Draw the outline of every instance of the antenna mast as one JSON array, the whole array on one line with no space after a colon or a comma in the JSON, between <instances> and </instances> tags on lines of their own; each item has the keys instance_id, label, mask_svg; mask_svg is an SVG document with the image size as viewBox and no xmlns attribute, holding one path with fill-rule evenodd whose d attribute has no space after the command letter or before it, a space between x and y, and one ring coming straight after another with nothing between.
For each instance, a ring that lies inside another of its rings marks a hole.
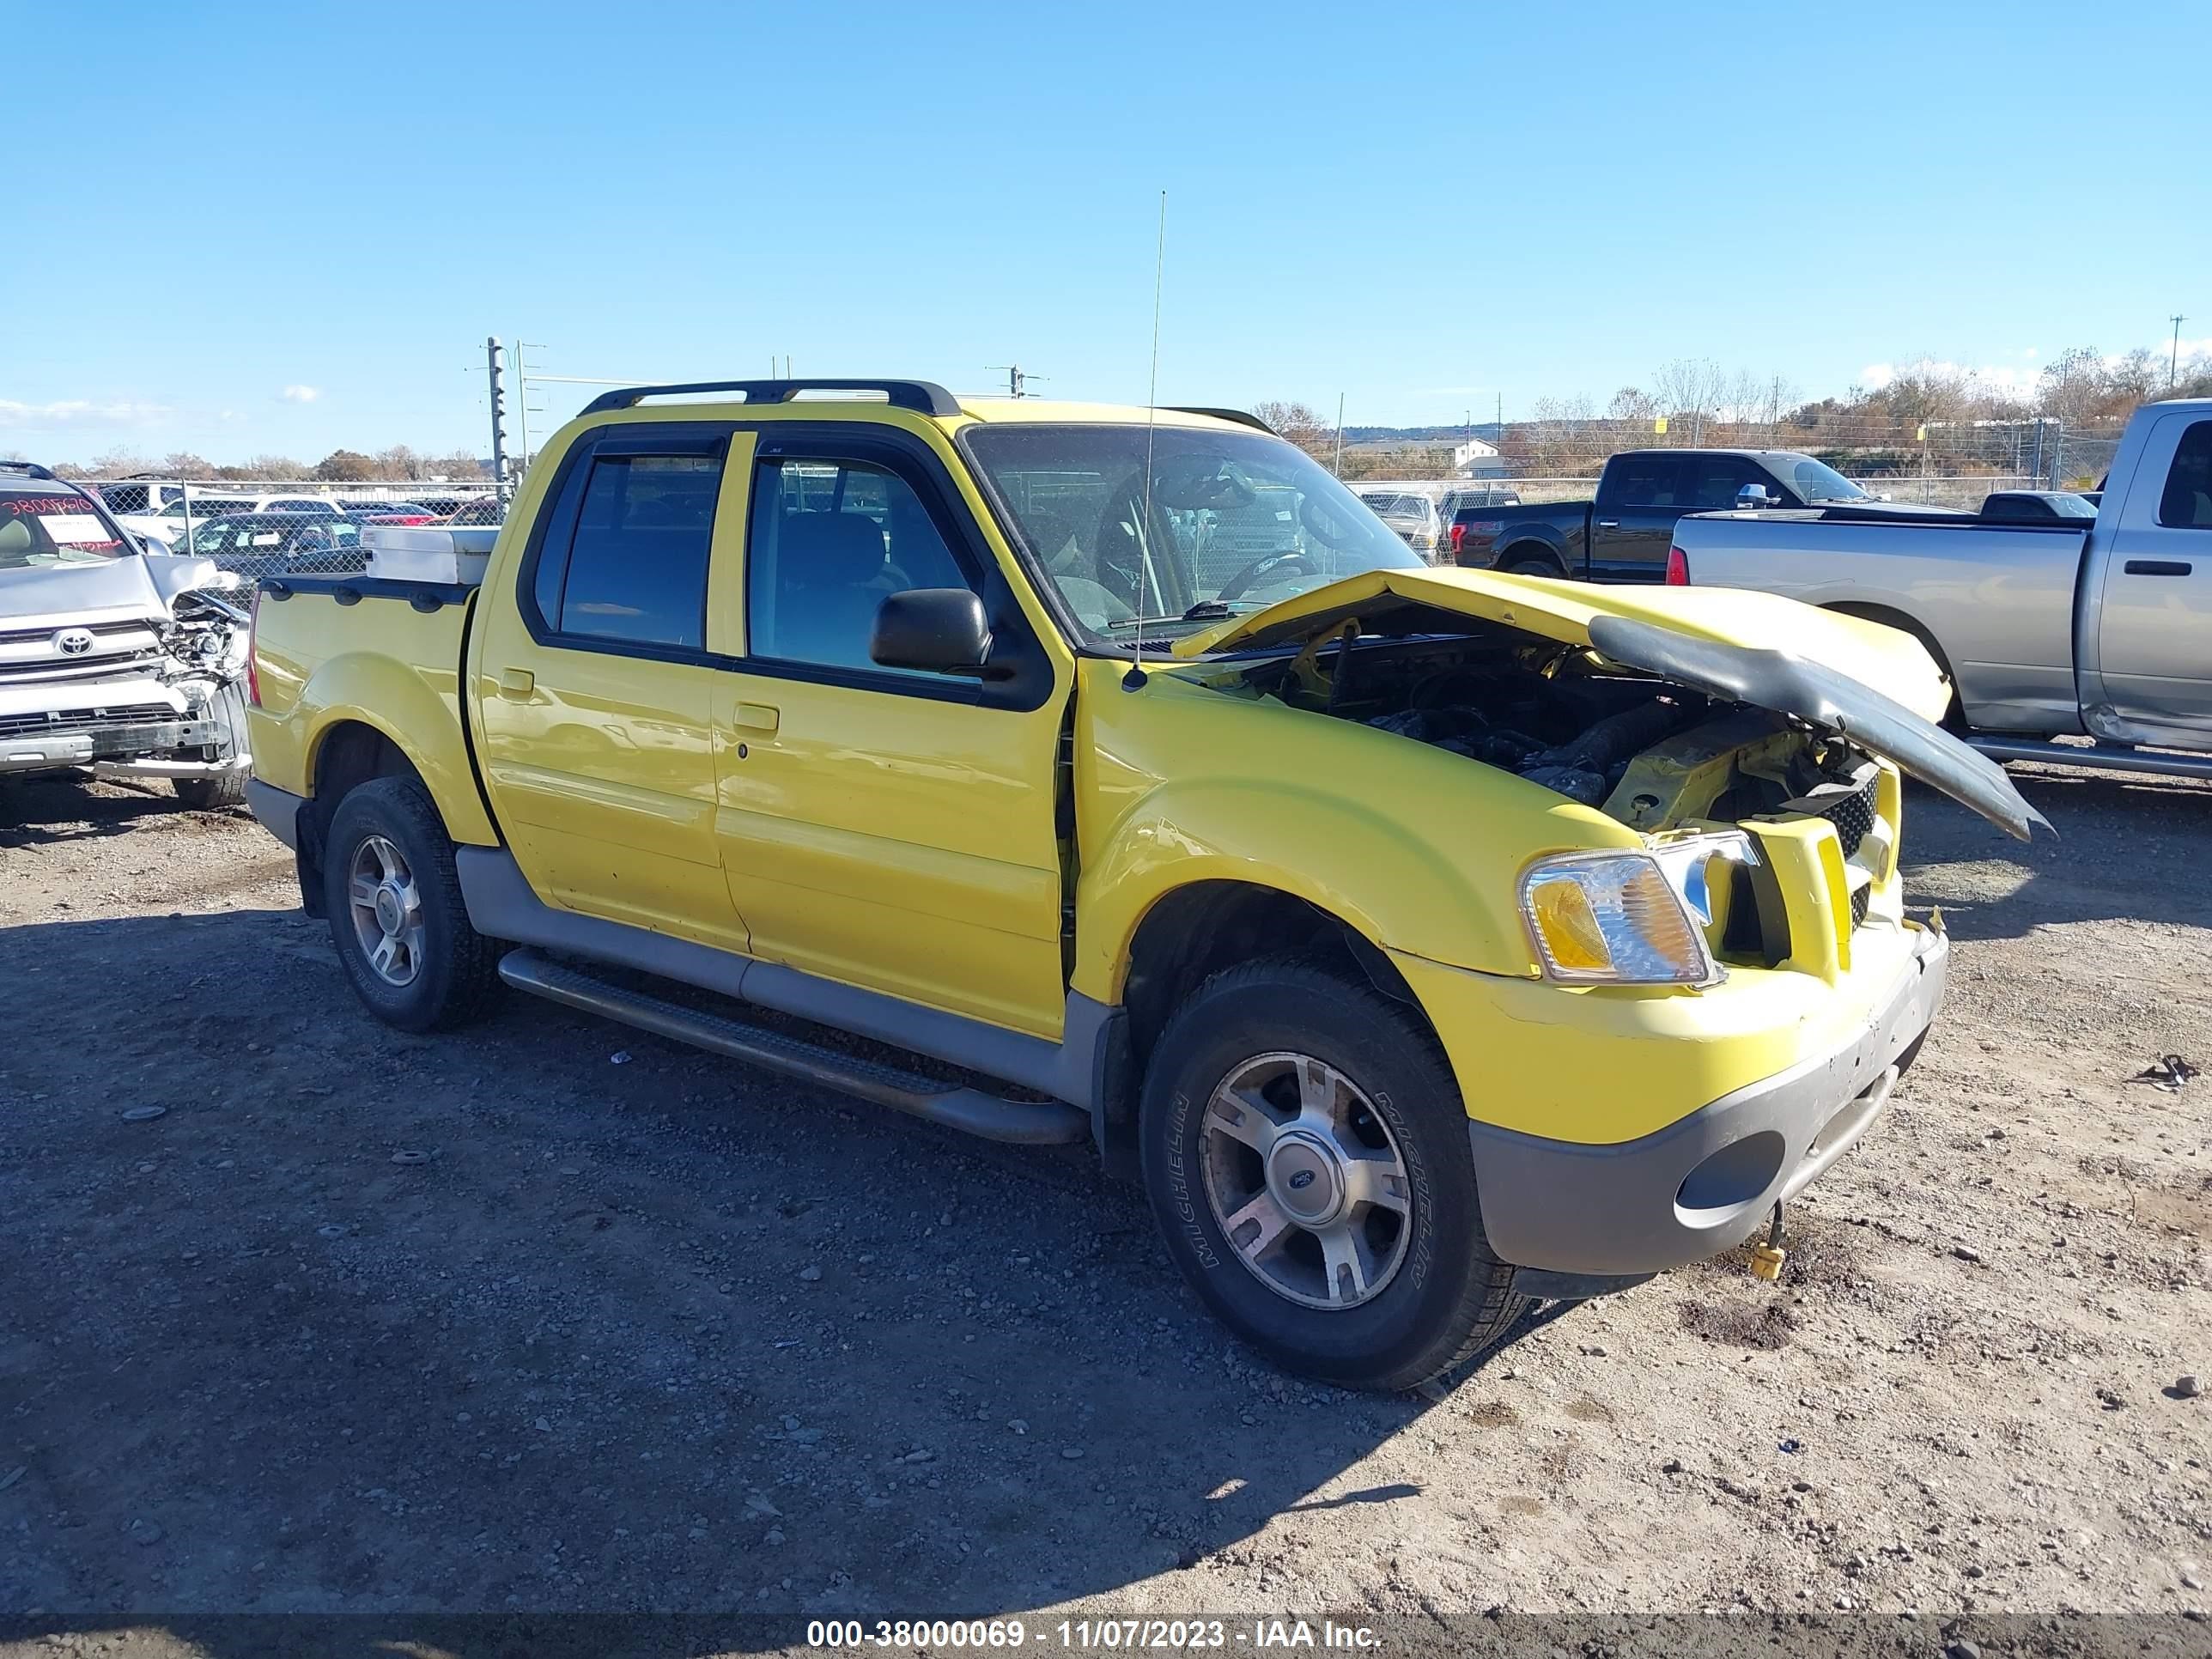
<instances>
[{"instance_id":1,"label":"antenna mast","mask_svg":"<svg viewBox=\"0 0 2212 1659\"><path fill-rule=\"evenodd\" d=\"M1133 647L1133 665L1122 682L1125 690L1135 690L1147 683L1142 663L1143 631L1146 606L1146 575L1152 561L1153 448L1157 410L1157 380L1164 264L1166 190L1161 190L1156 248L1155 303L1152 327L1147 408L1146 459L1138 540L1139 558L1135 634Z\"/></svg>"}]
</instances>

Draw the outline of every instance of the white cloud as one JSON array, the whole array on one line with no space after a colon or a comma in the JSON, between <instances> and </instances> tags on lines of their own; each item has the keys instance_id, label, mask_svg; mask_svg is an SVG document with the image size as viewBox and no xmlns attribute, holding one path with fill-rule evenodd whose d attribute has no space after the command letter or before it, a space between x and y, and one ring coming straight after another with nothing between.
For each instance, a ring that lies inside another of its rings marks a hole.
<instances>
[{"instance_id":1,"label":"white cloud","mask_svg":"<svg viewBox=\"0 0 2212 1659\"><path fill-rule=\"evenodd\" d=\"M155 404L129 401L96 402L86 399L64 399L38 405L0 398L0 427L37 427L85 423L138 425L155 423L169 414L167 407Z\"/></svg>"},{"instance_id":2,"label":"white cloud","mask_svg":"<svg viewBox=\"0 0 2212 1659\"><path fill-rule=\"evenodd\" d=\"M288 402L302 404L313 402L322 395L320 388L306 384L291 384L284 386L280 394L282 399Z\"/></svg>"},{"instance_id":3,"label":"white cloud","mask_svg":"<svg viewBox=\"0 0 2212 1659\"><path fill-rule=\"evenodd\" d=\"M1863 366L1858 383L1869 391L1878 391L1905 373L1971 380L1990 390L2025 393L2034 389L2039 380L2039 371L2032 366L1996 364L1963 364L1946 360L1922 359L1900 365L1885 362Z\"/></svg>"}]
</instances>

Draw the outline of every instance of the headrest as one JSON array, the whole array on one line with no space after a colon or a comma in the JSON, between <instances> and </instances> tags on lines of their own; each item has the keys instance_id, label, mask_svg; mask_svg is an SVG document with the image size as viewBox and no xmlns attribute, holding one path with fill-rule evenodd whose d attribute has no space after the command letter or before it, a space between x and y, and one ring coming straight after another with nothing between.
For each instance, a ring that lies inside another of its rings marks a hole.
<instances>
[{"instance_id":1,"label":"headrest","mask_svg":"<svg viewBox=\"0 0 2212 1659\"><path fill-rule=\"evenodd\" d=\"M787 514L782 524L779 561L787 580L807 586L855 586L872 580L881 572L886 561L883 533L872 520L861 514L817 511Z\"/></svg>"}]
</instances>

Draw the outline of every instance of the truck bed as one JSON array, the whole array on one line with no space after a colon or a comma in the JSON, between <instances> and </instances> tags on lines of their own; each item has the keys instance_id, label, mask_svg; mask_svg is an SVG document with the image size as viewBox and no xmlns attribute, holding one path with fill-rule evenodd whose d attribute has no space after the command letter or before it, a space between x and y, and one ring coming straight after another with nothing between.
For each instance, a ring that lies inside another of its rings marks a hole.
<instances>
[{"instance_id":1,"label":"truck bed","mask_svg":"<svg viewBox=\"0 0 2212 1659\"><path fill-rule=\"evenodd\" d=\"M1729 512L1685 516L1674 528L1692 585L1750 587L1896 623L1919 635L1954 678L1965 720L1978 730L2051 733L2080 732L2075 675L2075 595L2087 539L2084 522L2001 522L1960 515L1875 514L1849 508Z\"/></svg>"}]
</instances>

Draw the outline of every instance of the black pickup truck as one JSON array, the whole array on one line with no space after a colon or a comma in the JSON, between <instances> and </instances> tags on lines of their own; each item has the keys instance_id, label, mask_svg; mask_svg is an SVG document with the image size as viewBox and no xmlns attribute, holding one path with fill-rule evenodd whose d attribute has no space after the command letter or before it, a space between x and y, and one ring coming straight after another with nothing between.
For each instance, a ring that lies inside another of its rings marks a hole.
<instances>
[{"instance_id":1,"label":"black pickup truck","mask_svg":"<svg viewBox=\"0 0 2212 1659\"><path fill-rule=\"evenodd\" d=\"M1799 507L1848 504L1879 508L1876 499L1812 456L1786 451L1648 449L1616 453L1607 460L1594 501L1541 503L1506 508L1462 507L1446 531L1446 545L1456 564L1595 580L1658 583L1664 580L1674 525L1685 514L1759 505ZM1764 491L1763 500L1745 495L1753 489Z\"/></svg>"}]
</instances>

